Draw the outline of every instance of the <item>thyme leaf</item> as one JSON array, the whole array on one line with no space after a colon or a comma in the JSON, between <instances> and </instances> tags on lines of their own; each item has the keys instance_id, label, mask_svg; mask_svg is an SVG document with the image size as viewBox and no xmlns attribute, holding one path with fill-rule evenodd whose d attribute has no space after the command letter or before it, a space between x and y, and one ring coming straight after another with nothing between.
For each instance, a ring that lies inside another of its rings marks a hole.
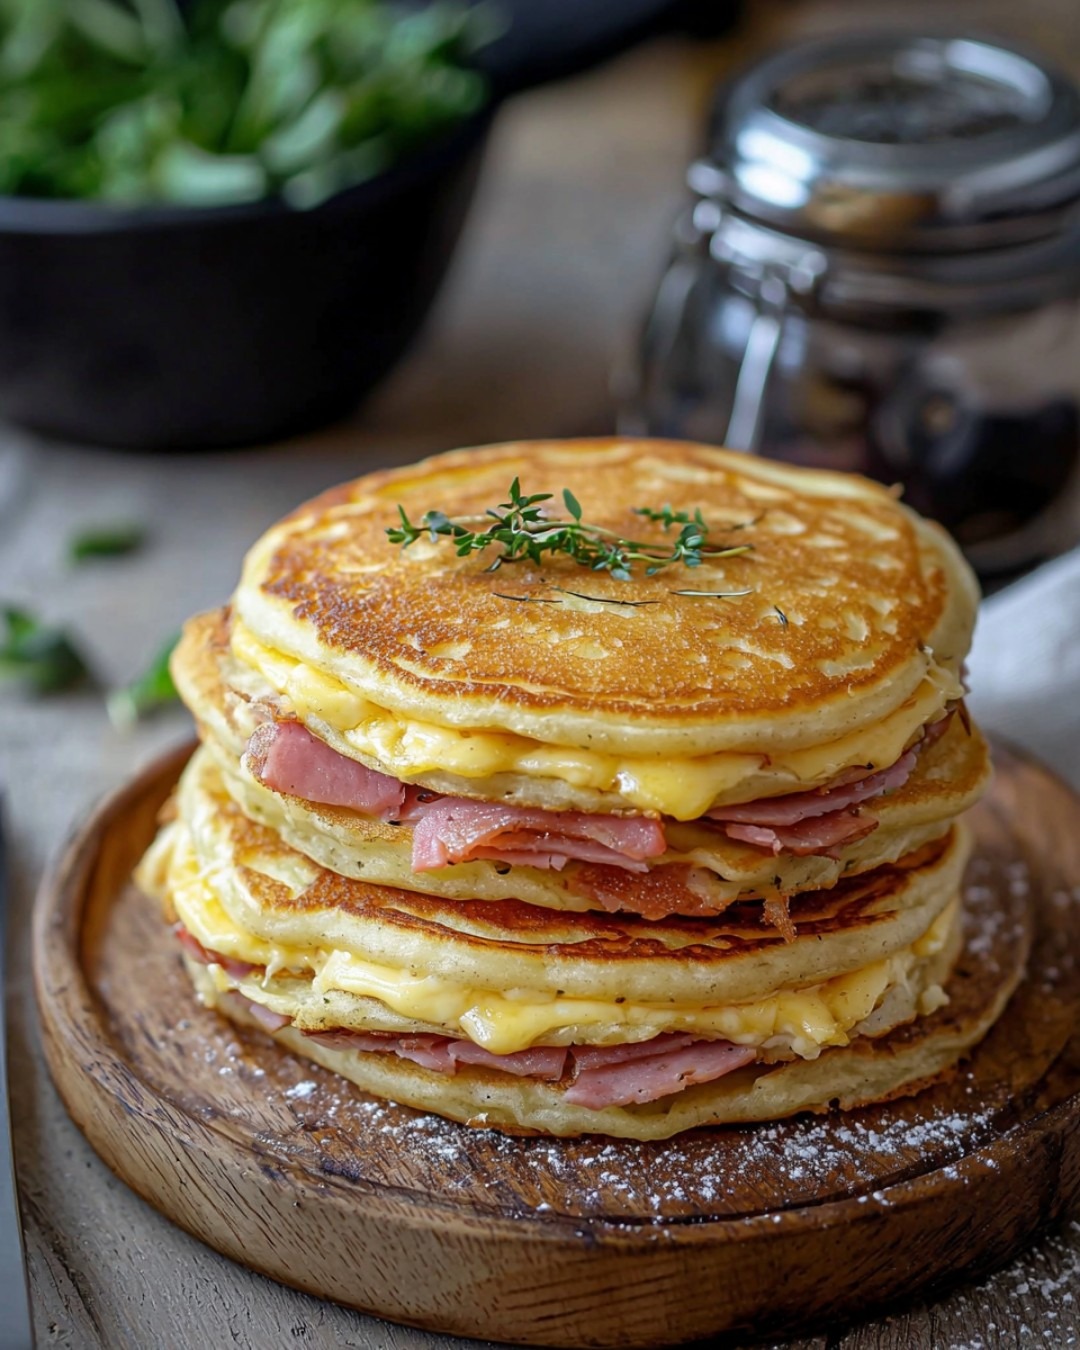
<instances>
[{"instance_id":1,"label":"thyme leaf","mask_svg":"<svg viewBox=\"0 0 1080 1350\"><path fill-rule=\"evenodd\" d=\"M74 536L69 543L68 550L70 562L77 563L91 558L123 556L136 551L145 543L146 532L140 525L133 523L120 523L112 525L89 528Z\"/></svg>"},{"instance_id":2,"label":"thyme leaf","mask_svg":"<svg viewBox=\"0 0 1080 1350\"><path fill-rule=\"evenodd\" d=\"M44 695L68 689L83 682L89 674L88 666L74 643L63 630L43 624L35 615L16 607L4 607L0 612L0 682L9 681L19 683L35 694Z\"/></svg>"}]
</instances>

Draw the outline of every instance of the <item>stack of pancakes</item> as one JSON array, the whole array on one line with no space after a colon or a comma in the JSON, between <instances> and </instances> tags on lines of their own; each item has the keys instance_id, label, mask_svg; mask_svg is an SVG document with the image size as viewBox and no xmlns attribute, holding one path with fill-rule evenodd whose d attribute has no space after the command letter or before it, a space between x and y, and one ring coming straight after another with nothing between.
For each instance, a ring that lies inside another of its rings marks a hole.
<instances>
[{"instance_id":1,"label":"stack of pancakes","mask_svg":"<svg viewBox=\"0 0 1080 1350\"><path fill-rule=\"evenodd\" d=\"M977 800L990 775L985 742L964 713L962 674L978 597L974 580L948 536L866 480L784 467L705 447L661 442L522 443L457 453L360 479L323 495L271 528L249 553L231 605L190 622L174 658L174 676L202 737L139 879L163 900L200 999L381 1096L467 1122L512 1131L660 1138L697 1125L766 1119L910 1092L952 1064L986 1032L1012 991L1009 980L950 1014L950 977L965 940L961 882L970 844L959 815ZM649 573L647 556L619 576L558 551L498 564L502 545L462 554L444 531L395 544L387 532L432 510L481 532L517 477L524 493L552 493L542 512L558 531L579 503L585 522L663 556L685 522L701 519L705 550Z\"/></svg>"}]
</instances>

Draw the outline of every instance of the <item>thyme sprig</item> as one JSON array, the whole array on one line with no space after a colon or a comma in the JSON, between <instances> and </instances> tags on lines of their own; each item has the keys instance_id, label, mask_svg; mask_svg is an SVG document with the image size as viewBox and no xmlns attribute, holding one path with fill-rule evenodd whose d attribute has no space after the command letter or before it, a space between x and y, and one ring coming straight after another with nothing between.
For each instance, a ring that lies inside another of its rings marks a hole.
<instances>
[{"instance_id":1,"label":"thyme sprig","mask_svg":"<svg viewBox=\"0 0 1080 1350\"><path fill-rule=\"evenodd\" d=\"M678 564L693 568L707 562L752 552L751 544L717 547L706 542L710 529L699 509L689 514L666 506L657 512L649 508L634 508L635 513L663 525L665 531L678 525L679 531L670 548L621 536L616 532L585 521L581 504L568 488L560 495L570 519L554 519L546 513L545 504L555 499L553 493L523 494L516 476L509 489L508 500L481 515L452 518L438 510L428 510L418 524L411 521L403 506L398 505L400 525L386 529L390 542L408 548L426 534L433 543L444 537L451 539L460 558L498 545L501 549L486 570L493 572L507 563L529 561L541 565L545 554L562 554L592 571L606 571L619 580L630 580L634 564L643 564L646 577ZM727 530L741 529L751 522L723 527ZM472 528L487 523L487 529Z\"/></svg>"}]
</instances>

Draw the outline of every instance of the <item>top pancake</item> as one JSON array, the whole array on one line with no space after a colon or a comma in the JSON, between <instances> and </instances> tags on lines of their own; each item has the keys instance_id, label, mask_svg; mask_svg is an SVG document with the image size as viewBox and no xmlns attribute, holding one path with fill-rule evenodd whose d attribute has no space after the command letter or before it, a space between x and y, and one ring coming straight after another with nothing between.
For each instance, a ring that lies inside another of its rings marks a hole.
<instances>
[{"instance_id":1,"label":"top pancake","mask_svg":"<svg viewBox=\"0 0 1080 1350\"><path fill-rule=\"evenodd\" d=\"M528 442L451 453L405 469L372 474L324 494L268 531L248 555L234 604L241 628L261 647L344 685L378 708L437 727L502 731L551 745L648 756L796 749L832 741L872 725L914 699L924 720L958 692L957 674L970 642L977 592L971 573L945 534L907 509L882 487L851 476L796 469L698 445L655 441ZM452 517L480 515L502 502L515 475L525 493L552 492L551 515L565 518L561 492L568 487L581 502L585 521L669 548L676 535L633 514L634 506L703 512L714 545L751 544L754 551L690 569L678 563L649 578L636 566L628 582L584 569L563 555L488 571L497 548L460 560L449 541L424 538L406 550L386 539L402 505L414 522L434 508ZM751 593L723 599L675 595L681 589Z\"/></svg>"}]
</instances>

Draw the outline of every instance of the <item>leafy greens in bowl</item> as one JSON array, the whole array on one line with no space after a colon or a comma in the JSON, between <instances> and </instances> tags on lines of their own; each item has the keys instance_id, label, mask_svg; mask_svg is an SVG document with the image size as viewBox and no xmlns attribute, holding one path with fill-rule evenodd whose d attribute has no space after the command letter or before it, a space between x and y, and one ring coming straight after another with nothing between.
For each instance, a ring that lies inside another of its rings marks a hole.
<instances>
[{"instance_id":1,"label":"leafy greens in bowl","mask_svg":"<svg viewBox=\"0 0 1080 1350\"><path fill-rule=\"evenodd\" d=\"M169 203L201 207L240 204L275 196L298 208L315 206L344 189L372 178L478 110L488 96L484 77L468 64L487 34L485 13L448 0L417 8L367 0L76 0L0 0L0 194L45 198L84 198L126 206Z\"/></svg>"},{"instance_id":2,"label":"leafy greens in bowl","mask_svg":"<svg viewBox=\"0 0 1080 1350\"><path fill-rule=\"evenodd\" d=\"M410 8L365 0L0 0L0 412L10 422L71 440L143 449L231 447L294 435L347 415L398 359L418 330L450 261L473 194L495 106L482 75L467 64L483 21L474 11L447 0Z\"/></svg>"}]
</instances>

